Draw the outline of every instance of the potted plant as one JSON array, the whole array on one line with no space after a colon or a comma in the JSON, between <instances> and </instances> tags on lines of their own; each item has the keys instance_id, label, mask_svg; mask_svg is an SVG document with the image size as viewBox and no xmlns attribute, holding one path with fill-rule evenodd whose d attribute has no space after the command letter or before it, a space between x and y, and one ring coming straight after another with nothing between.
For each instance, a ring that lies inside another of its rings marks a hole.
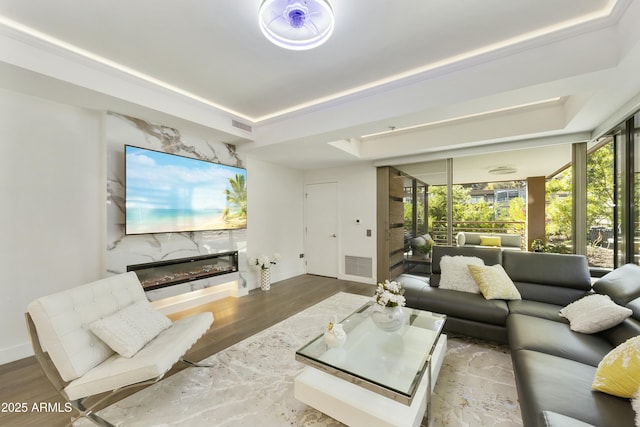
<instances>
[{"instance_id":1,"label":"potted plant","mask_svg":"<svg viewBox=\"0 0 640 427\"><path fill-rule=\"evenodd\" d=\"M430 258L432 249L435 244L434 240L428 239L424 245L419 245L414 248L417 255L419 255L426 259Z\"/></svg>"},{"instance_id":2,"label":"potted plant","mask_svg":"<svg viewBox=\"0 0 640 427\"><path fill-rule=\"evenodd\" d=\"M278 253L274 253L271 259L265 255L260 256L249 260L249 264L254 267L259 268L261 273L261 290L270 290L271 279L270 270L271 266L276 264L280 260L280 256Z\"/></svg>"},{"instance_id":3,"label":"potted plant","mask_svg":"<svg viewBox=\"0 0 640 427\"><path fill-rule=\"evenodd\" d=\"M541 239L535 239L531 244L531 249L535 252L544 252L545 248L545 245Z\"/></svg>"},{"instance_id":4,"label":"potted plant","mask_svg":"<svg viewBox=\"0 0 640 427\"><path fill-rule=\"evenodd\" d=\"M376 326L382 330L388 332L393 332L401 328L404 323L404 310L401 308L406 304L406 300L404 296L404 289L401 282L385 280L385 282L378 284L374 298L376 304L372 313L372 319Z\"/></svg>"}]
</instances>

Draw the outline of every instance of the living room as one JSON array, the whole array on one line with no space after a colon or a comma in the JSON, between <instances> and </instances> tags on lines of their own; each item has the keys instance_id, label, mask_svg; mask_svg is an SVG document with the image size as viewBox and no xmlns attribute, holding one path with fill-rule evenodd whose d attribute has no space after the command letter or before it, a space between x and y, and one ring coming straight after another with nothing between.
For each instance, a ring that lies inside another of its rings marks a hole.
<instances>
[{"instance_id":1,"label":"living room","mask_svg":"<svg viewBox=\"0 0 640 427\"><path fill-rule=\"evenodd\" d=\"M129 264L161 259L174 251L213 250L239 250L240 293L260 288L259 272L247 265L250 257L280 253L280 262L271 270L274 283L309 273L310 247L304 228L308 224L305 195L312 186L336 182L337 239L333 266L337 278L374 285L378 281L373 267L371 274L348 274L343 260L349 255L377 264L376 167L442 159L531 146L568 145L597 138L635 112L640 104L639 52L637 22L640 9L635 1L589 1L575 11L565 4L551 19L527 26L520 10L493 18L497 29L504 22L518 23L507 32L482 39L484 46L456 45L460 58L441 52L356 79L362 70L380 63L375 47L385 43L358 39L337 28L332 51L316 53L311 62L300 51L293 55L266 41L254 26L257 7L229 6L228 14L251 29L247 40L237 40L230 50L250 52L246 56L282 62L292 69L279 80L261 80L262 90L241 88L259 74L260 66L209 64L203 75L222 67L220 78L236 73L238 98L225 111L226 99L216 99L206 86L181 87L154 77L153 68L163 63L187 63L180 55L157 62L164 50L145 55L164 30L159 27L128 47L130 56L149 60L150 71L129 67L97 49L115 36L107 27L127 12L145 16L146 10L127 10L125 4L105 14L104 27L94 33L98 44L91 46L88 35L101 16L89 6L67 5L79 15L65 17L64 7L6 1L1 6L0 98L4 155L1 160L4 230L1 258L5 279L1 288L1 365L32 355L24 317L27 304L36 298L124 271ZM159 149L163 139L147 131L154 126L178 131L181 142L212 158L247 169L247 229L214 233L179 243L167 236L152 239L122 235L122 192L112 192L120 183L125 143ZM203 35L214 27L218 32L191 57L187 68L196 68L194 58L223 52L233 30L218 9L214 24L204 26ZM358 47L369 54L347 79L341 71ZM393 40L394 60L409 57L401 42L426 35L410 33ZM356 38L359 44L339 55L341 40ZM337 13L355 20L356 10L334 4ZM441 29L454 45L475 36L454 37L450 30ZM373 6L360 3L361 8L389 11L383 3ZM465 22L473 22L478 11L469 7ZM342 81L340 85L318 88L323 80ZM288 83L293 94L309 89L305 95L288 99ZM170 17L161 14L154 22L172 24ZM192 4L188 9L191 19L202 13ZM247 124L252 130L234 127L231 119ZM321 67L333 55L343 62ZM543 25L544 34L536 34L533 25ZM424 50L430 43L411 45ZM316 72L310 80L298 76ZM59 32L67 26L74 34ZM127 42L113 41L123 49ZM505 7L496 1L496 11Z\"/></svg>"}]
</instances>

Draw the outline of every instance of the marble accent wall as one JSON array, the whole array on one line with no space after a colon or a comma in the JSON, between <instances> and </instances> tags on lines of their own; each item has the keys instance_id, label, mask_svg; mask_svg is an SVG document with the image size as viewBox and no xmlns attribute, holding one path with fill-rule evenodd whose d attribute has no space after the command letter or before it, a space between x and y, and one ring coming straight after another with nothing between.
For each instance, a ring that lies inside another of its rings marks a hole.
<instances>
[{"instance_id":1,"label":"marble accent wall","mask_svg":"<svg viewBox=\"0 0 640 427\"><path fill-rule=\"evenodd\" d=\"M234 274L218 276L147 292L149 300L155 300L212 286L232 280L238 280L239 293L246 292L246 230L235 230L135 235L125 235L125 172L124 145L130 145L244 168L243 160L238 154L234 145L214 140L177 129L114 113L107 113L105 131L107 142L107 230L106 267L109 274L125 273L127 265L157 261L236 250L239 252L239 275Z\"/></svg>"}]
</instances>

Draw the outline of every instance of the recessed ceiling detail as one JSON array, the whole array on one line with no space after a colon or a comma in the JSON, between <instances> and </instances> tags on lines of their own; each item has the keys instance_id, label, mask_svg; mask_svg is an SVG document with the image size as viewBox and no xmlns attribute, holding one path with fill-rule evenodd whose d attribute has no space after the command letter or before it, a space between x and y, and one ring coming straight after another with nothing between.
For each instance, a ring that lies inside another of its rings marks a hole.
<instances>
[{"instance_id":1,"label":"recessed ceiling detail","mask_svg":"<svg viewBox=\"0 0 640 427\"><path fill-rule=\"evenodd\" d=\"M506 2L499 0L440 2L406 0L400 8L388 7L389 0L330 1L336 23L328 41L319 48L300 52L283 49L268 42L259 27L258 9L277 0L221 2L184 1L163 3L163 7L150 8L145 3L122 0L100 3L71 0L1 0L0 13L0 87L74 105L118 111L143 117L160 113L249 140L242 149L263 160L304 170L370 161L400 162L493 152L494 157L475 170L484 174L497 165L511 165L519 171L504 178L511 179L528 171L529 158L495 159L495 152L509 147L536 146L587 140L640 103L640 34L637 30L640 2L629 0L541 0L534 2ZM278 0L284 9L268 17L284 21L289 28L304 28L312 23L323 34L310 0ZM314 0L324 8L329 2Z\"/></svg>"},{"instance_id":2,"label":"recessed ceiling detail","mask_svg":"<svg viewBox=\"0 0 640 427\"><path fill-rule=\"evenodd\" d=\"M509 2L507 6L500 0L447 2L443 3L406 0L402 7L388 9L388 0L352 0L332 3L336 24L329 43L305 56L265 49L257 17L259 5L278 1L286 6L295 4L284 0L262 0L258 2L202 2L193 0L169 3L152 11L144 3L117 0L97 6L90 2L33 0L2 0L0 23L9 23L17 31L26 31L39 38L81 55L88 53L90 59L101 58L100 62L196 100L258 123L357 95L431 76L448 67L460 66L486 56L501 57L513 51L533 49L579 32L602 28L616 22L632 0L605 0ZM306 11L294 8L290 10L294 24L299 26ZM306 6L312 19L317 17L309 1L297 0L301 5ZM139 31L141 21L146 23L144 32ZM328 5L325 0L314 0L320 5Z\"/></svg>"},{"instance_id":3,"label":"recessed ceiling detail","mask_svg":"<svg viewBox=\"0 0 640 427\"><path fill-rule=\"evenodd\" d=\"M512 112L532 107L542 106L555 104L562 101L562 97L555 97L555 98L543 100L496 109L460 116L450 118L426 123L422 123L410 126L398 128L395 126L387 126L388 130L360 136L363 139L368 139L373 137L382 136L390 133L417 130L439 125L451 124L457 122L470 119L479 118L500 113Z\"/></svg>"}]
</instances>

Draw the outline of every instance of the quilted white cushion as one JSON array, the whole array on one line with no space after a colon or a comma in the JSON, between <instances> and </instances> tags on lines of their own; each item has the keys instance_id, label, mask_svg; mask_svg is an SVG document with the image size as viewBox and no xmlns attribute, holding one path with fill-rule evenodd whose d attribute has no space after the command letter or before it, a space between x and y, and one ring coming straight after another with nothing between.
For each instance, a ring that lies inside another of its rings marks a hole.
<instances>
[{"instance_id":1,"label":"quilted white cushion","mask_svg":"<svg viewBox=\"0 0 640 427\"><path fill-rule=\"evenodd\" d=\"M569 320L570 324L570 329L577 332L588 334L599 332L615 326L623 321L632 314L632 310L615 304L608 295L592 294L573 302L559 311L560 316Z\"/></svg>"},{"instance_id":2,"label":"quilted white cushion","mask_svg":"<svg viewBox=\"0 0 640 427\"><path fill-rule=\"evenodd\" d=\"M77 399L111 390L135 383L156 378L166 373L210 327L213 322L213 316L211 312L202 312L173 322L170 328L164 331L132 357L128 358L115 354L88 372L83 376L71 382L65 387L65 391L71 400Z\"/></svg>"},{"instance_id":3,"label":"quilted white cushion","mask_svg":"<svg viewBox=\"0 0 640 427\"><path fill-rule=\"evenodd\" d=\"M440 261L441 276L439 284L439 288L479 294L480 290L476 281L469 272L468 265L484 266L484 261L478 257L452 256L444 255Z\"/></svg>"},{"instance_id":4,"label":"quilted white cushion","mask_svg":"<svg viewBox=\"0 0 640 427\"><path fill-rule=\"evenodd\" d=\"M117 353L125 357L131 357L164 330L171 326L171 320L155 309L147 301L141 301L126 307L110 316L92 322L89 326L91 331Z\"/></svg>"},{"instance_id":5,"label":"quilted white cushion","mask_svg":"<svg viewBox=\"0 0 640 427\"><path fill-rule=\"evenodd\" d=\"M28 311L34 322L40 339L64 381L76 379L107 359L113 354L113 350L90 331L88 325L94 321L111 314L138 301L147 301L143 288L134 271L112 276L73 288L39 298L29 304Z\"/></svg>"}]
</instances>

